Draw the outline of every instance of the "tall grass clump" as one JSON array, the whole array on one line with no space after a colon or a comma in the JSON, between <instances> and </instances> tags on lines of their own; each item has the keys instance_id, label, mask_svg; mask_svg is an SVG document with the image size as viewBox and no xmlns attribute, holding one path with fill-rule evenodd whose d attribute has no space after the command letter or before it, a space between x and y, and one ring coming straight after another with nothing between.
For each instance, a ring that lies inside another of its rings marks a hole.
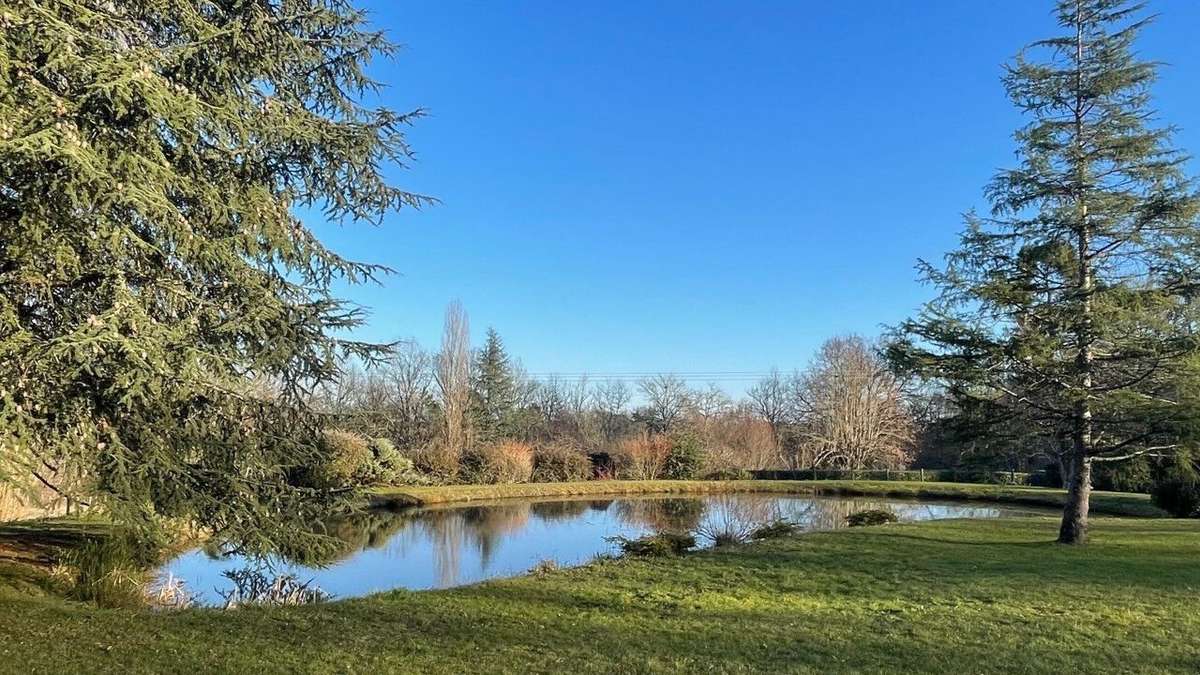
<instances>
[{"instance_id":1,"label":"tall grass clump","mask_svg":"<svg viewBox=\"0 0 1200 675\"><path fill-rule=\"evenodd\" d=\"M145 602L150 608L160 610L168 610L185 609L195 606L197 602L196 596L188 590L184 581L169 574L166 577L159 579L154 583L144 587L143 595Z\"/></svg>"},{"instance_id":2,"label":"tall grass clump","mask_svg":"<svg viewBox=\"0 0 1200 675\"><path fill-rule=\"evenodd\" d=\"M222 593L224 601L224 609L233 609L244 606L292 606L321 603L333 599L330 594L313 585L311 581L301 582L294 575L284 574L272 577L257 569L248 568L240 570L231 570L224 572L224 576L234 584L234 588Z\"/></svg>"},{"instance_id":3,"label":"tall grass clump","mask_svg":"<svg viewBox=\"0 0 1200 675\"><path fill-rule=\"evenodd\" d=\"M141 608L147 605L146 589L148 580L148 570L154 561L148 547L137 543L132 538L117 533L103 536L88 537L63 552L60 562L66 569L69 582L68 596L79 601L93 602L99 606L109 608Z\"/></svg>"},{"instance_id":4,"label":"tall grass clump","mask_svg":"<svg viewBox=\"0 0 1200 675\"><path fill-rule=\"evenodd\" d=\"M656 480L663 476L672 447L672 441L667 436L644 434L623 440L618 446L615 455L618 465L618 473L620 477L633 480Z\"/></svg>"},{"instance_id":5,"label":"tall grass clump","mask_svg":"<svg viewBox=\"0 0 1200 675\"><path fill-rule=\"evenodd\" d=\"M458 476L463 457L461 452L441 443L434 443L429 445L412 450L408 454L412 460L417 471L428 480L435 483L446 484L455 482Z\"/></svg>"},{"instance_id":6,"label":"tall grass clump","mask_svg":"<svg viewBox=\"0 0 1200 675\"><path fill-rule=\"evenodd\" d=\"M514 441L505 441L472 449L464 453L460 470L462 477L469 482L483 484L528 483L534 471L534 450L530 445Z\"/></svg>"}]
</instances>

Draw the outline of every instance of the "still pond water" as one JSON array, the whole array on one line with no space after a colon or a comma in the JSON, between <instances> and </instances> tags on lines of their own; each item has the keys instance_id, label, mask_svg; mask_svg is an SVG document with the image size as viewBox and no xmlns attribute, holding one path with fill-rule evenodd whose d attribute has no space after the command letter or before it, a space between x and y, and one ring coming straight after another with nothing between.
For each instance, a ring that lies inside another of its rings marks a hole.
<instances>
[{"instance_id":1,"label":"still pond water","mask_svg":"<svg viewBox=\"0 0 1200 675\"><path fill-rule=\"evenodd\" d=\"M398 588L419 590L445 588L524 573L539 562L550 560L562 566L576 565L617 549L607 538L618 536L631 538L662 530L699 532L698 541L705 546L704 532L744 530L782 517L813 531L844 527L846 515L867 508L889 508L903 521L955 518L994 518L1027 515L1032 511L990 505L794 495L728 494L722 495L618 497L544 501L528 500L397 511L372 511L332 525L330 530L342 543L341 556L324 566L308 566L282 561L272 563L272 573L291 573L340 599ZM166 564L160 572L182 581L202 604L220 604L223 592L234 586L222 573L249 567L247 559L197 549L184 554Z\"/></svg>"}]
</instances>

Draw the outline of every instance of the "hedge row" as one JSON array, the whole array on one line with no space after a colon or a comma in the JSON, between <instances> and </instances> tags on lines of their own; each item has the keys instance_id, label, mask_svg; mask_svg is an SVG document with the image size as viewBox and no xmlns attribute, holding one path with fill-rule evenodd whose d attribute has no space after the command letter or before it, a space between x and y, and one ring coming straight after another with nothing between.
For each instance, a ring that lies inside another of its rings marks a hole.
<instances>
[{"instance_id":1,"label":"hedge row","mask_svg":"<svg viewBox=\"0 0 1200 675\"><path fill-rule=\"evenodd\" d=\"M1000 471L977 471L962 469L858 470L805 469L801 470L759 470L750 472L753 479L762 480L859 480L925 482L950 482L1007 485L1045 485L1042 472L1032 473Z\"/></svg>"}]
</instances>

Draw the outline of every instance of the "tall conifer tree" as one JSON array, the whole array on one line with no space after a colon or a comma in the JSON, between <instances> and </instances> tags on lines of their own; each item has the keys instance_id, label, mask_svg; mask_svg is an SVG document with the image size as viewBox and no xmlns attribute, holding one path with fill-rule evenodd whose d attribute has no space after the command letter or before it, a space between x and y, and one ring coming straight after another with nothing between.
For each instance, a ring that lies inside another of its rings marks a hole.
<instances>
[{"instance_id":1,"label":"tall conifer tree","mask_svg":"<svg viewBox=\"0 0 1200 675\"><path fill-rule=\"evenodd\" d=\"M370 281L386 270L344 259L321 244L298 214L333 222L376 221L387 211L427 201L388 183L382 167L410 159L402 130L416 115L363 107L362 97L376 86L363 71L369 59L393 49L382 34L367 29L364 15L344 0L197 1L193 0L0 0L0 480L34 477L127 523L151 527L162 515L188 519L250 550L267 550L298 529L294 525L333 505L337 495L294 488L290 479L300 467L322 460L321 422L304 404L311 387L334 376L340 356L374 357L377 347L332 336L361 322L361 313L332 295L333 283Z\"/></svg>"},{"instance_id":2,"label":"tall conifer tree","mask_svg":"<svg viewBox=\"0 0 1200 675\"><path fill-rule=\"evenodd\" d=\"M501 437L509 433L516 406L516 384L509 358L499 334L492 328L488 328L485 346L478 353L475 371L474 408L477 429L479 434L486 439Z\"/></svg>"},{"instance_id":3,"label":"tall conifer tree","mask_svg":"<svg viewBox=\"0 0 1200 675\"><path fill-rule=\"evenodd\" d=\"M1134 39L1148 23L1141 4L1120 0L1059 0L1055 14L1064 34L1032 44L1008 67L1004 82L1012 102L1032 120L1016 133L1020 166L999 173L987 189L991 215L969 214L960 246L940 269L922 262L924 277L940 289L940 296L904 326L890 353L898 365L950 383L955 392L1008 412L993 419L1020 420L1051 443L1061 439L1069 477L1069 494L1058 539L1065 543L1085 542L1092 463L1175 449L1187 407L1179 405L1180 384L1198 344L1192 302L1197 286L1200 245L1196 221L1200 200L1181 168L1187 158L1170 147L1171 128L1155 127L1149 99L1157 65L1137 58Z\"/></svg>"}]
</instances>

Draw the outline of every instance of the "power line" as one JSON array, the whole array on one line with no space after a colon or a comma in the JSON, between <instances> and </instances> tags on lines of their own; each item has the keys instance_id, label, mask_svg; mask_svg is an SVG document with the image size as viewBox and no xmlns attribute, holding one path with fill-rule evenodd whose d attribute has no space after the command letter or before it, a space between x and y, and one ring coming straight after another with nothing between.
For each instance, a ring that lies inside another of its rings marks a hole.
<instances>
[{"instance_id":1,"label":"power line","mask_svg":"<svg viewBox=\"0 0 1200 675\"><path fill-rule=\"evenodd\" d=\"M648 370L614 371L609 372L596 370L567 371L561 370L552 370L543 372L534 372L528 375L563 376L581 376L586 375L624 377L636 377L660 375L682 377L712 375L770 375L770 370Z\"/></svg>"},{"instance_id":2,"label":"power line","mask_svg":"<svg viewBox=\"0 0 1200 675\"><path fill-rule=\"evenodd\" d=\"M714 371L548 371L527 373L532 376L568 376L627 377L660 376L692 377L707 376L760 376L772 374L770 370L744 371Z\"/></svg>"},{"instance_id":3,"label":"power line","mask_svg":"<svg viewBox=\"0 0 1200 675\"><path fill-rule=\"evenodd\" d=\"M547 372L525 373L529 379L540 381L554 381L566 383L593 382L635 382L658 377L670 377L687 382L746 382L759 380L771 375L775 371L717 371L635 371L613 372Z\"/></svg>"}]
</instances>

